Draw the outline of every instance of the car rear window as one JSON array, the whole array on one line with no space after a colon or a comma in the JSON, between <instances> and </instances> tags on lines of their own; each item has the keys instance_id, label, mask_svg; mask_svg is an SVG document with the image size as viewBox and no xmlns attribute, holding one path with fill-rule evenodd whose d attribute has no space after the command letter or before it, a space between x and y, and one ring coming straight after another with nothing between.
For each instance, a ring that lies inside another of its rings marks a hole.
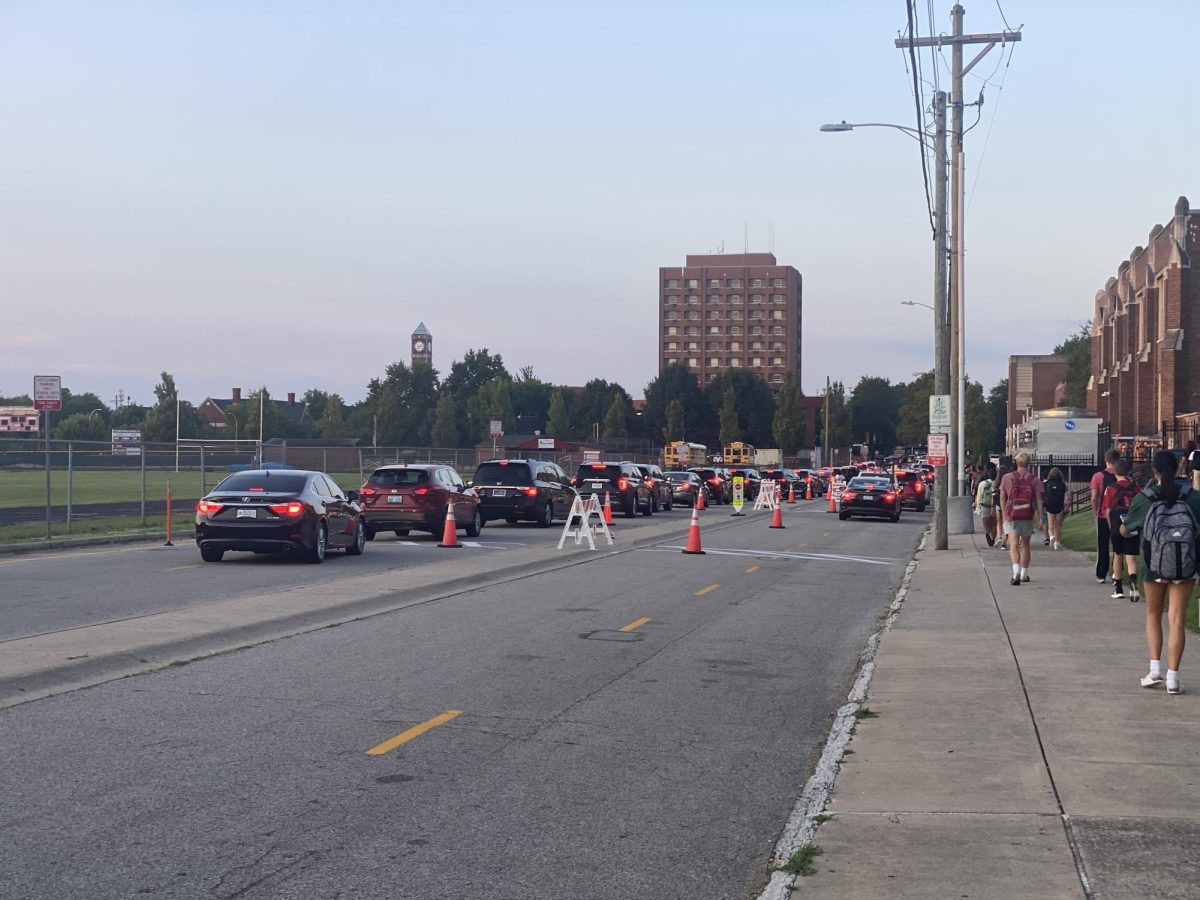
<instances>
[{"instance_id":1,"label":"car rear window","mask_svg":"<svg viewBox=\"0 0 1200 900\"><path fill-rule=\"evenodd\" d=\"M529 464L517 464L484 463L477 468L473 481L476 484L511 486L527 486L532 484Z\"/></svg>"},{"instance_id":2,"label":"car rear window","mask_svg":"<svg viewBox=\"0 0 1200 900\"><path fill-rule=\"evenodd\" d=\"M425 483L429 481L429 471L422 469L382 469L374 472L368 479L368 485L383 487L411 486Z\"/></svg>"},{"instance_id":3,"label":"car rear window","mask_svg":"<svg viewBox=\"0 0 1200 900\"><path fill-rule=\"evenodd\" d=\"M284 474L272 473L268 471L251 471L232 474L218 485L213 491L228 492L244 492L285 493L296 494L303 491L308 479L308 475Z\"/></svg>"},{"instance_id":4,"label":"car rear window","mask_svg":"<svg viewBox=\"0 0 1200 900\"><path fill-rule=\"evenodd\" d=\"M900 481L909 482L916 482L920 480L920 478L918 474L914 472L904 472L897 475L897 479Z\"/></svg>"},{"instance_id":5,"label":"car rear window","mask_svg":"<svg viewBox=\"0 0 1200 900\"><path fill-rule=\"evenodd\" d=\"M698 480L698 476L693 473L681 471L667 471L663 473L665 477L674 481L691 481Z\"/></svg>"},{"instance_id":6,"label":"car rear window","mask_svg":"<svg viewBox=\"0 0 1200 900\"><path fill-rule=\"evenodd\" d=\"M596 463L592 464L582 464L579 468L577 475L578 480L583 480L591 478L598 479L603 479L619 477L622 475L622 467L618 464L609 464Z\"/></svg>"}]
</instances>

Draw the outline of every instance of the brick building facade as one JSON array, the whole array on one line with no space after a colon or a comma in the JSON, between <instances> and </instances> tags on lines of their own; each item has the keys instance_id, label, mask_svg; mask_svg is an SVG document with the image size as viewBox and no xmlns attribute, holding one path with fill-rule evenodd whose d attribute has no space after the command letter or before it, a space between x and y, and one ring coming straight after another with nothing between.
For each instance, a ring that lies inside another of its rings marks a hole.
<instances>
[{"instance_id":1,"label":"brick building facade","mask_svg":"<svg viewBox=\"0 0 1200 900\"><path fill-rule=\"evenodd\" d=\"M1148 247L1137 246L1096 296L1092 333L1092 375L1088 383L1087 402L1110 427L1113 435L1152 437L1174 444L1173 434L1162 434L1165 422L1169 432L1179 417L1195 417L1200 408L1200 274L1191 265L1191 259L1200 252L1200 212L1191 212L1187 198L1180 196L1168 226L1157 225L1149 232Z\"/></svg>"},{"instance_id":2,"label":"brick building facade","mask_svg":"<svg viewBox=\"0 0 1200 900\"><path fill-rule=\"evenodd\" d=\"M1054 355L1014 355L1009 357L1008 382L1007 426L1021 425L1034 411L1057 407L1062 395L1062 386L1067 374L1068 363L1065 357Z\"/></svg>"},{"instance_id":3,"label":"brick building facade","mask_svg":"<svg viewBox=\"0 0 1200 900\"><path fill-rule=\"evenodd\" d=\"M664 267L659 269L659 372L672 362L686 365L703 387L728 370L743 368L758 375L776 392L782 387L785 375L791 373L796 386L800 384L801 352L801 275L794 267L779 265L773 253L688 255L684 267Z\"/></svg>"}]
</instances>

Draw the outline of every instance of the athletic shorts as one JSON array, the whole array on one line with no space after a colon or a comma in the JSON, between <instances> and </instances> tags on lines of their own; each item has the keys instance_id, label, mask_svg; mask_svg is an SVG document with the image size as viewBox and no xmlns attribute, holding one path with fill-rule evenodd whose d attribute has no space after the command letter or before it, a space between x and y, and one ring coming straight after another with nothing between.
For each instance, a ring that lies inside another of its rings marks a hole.
<instances>
[{"instance_id":1,"label":"athletic shorts","mask_svg":"<svg viewBox=\"0 0 1200 900\"><path fill-rule=\"evenodd\" d=\"M1111 535L1111 546L1114 554L1125 555L1139 555L1141 551L1139 537L1135 536L1125 537L1114 531Z\"/></svg>"},{"instance_id":2,"label":"athletic shorts","mask_svg":"<svg viewBox=\"0 0 1200 900\"><path fill-rule=\"evenodd\" d=\"M1028 538L1032 536L1034 529L1034 521L1031 519L1027 520L1005 520L1003 526L1003 535L1016 534L1022 537Z\"/></svg>"}]
</instances>

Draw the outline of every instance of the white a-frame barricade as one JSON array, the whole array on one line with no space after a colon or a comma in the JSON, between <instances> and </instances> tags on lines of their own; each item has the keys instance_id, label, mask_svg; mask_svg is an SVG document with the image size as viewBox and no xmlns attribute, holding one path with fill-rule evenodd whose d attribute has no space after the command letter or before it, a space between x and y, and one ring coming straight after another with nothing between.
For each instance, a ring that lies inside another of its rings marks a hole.
<instances>
[{"instance_id":1,"label":"white a-frame barricade","mask_svg":"<svg viewBox=\"0 0 1200 900\"><path fill-rule=\"evenodd\" d=\"M764 481L756 497L753 510L759 510L764 509L773 510L778 507L778 492L780 488L779 483L773 481Z\"/></svg>"},{"instance_id":2,"label":"white a-frame barricade","mask_svg":"<svg viewBox=\"0 0 1200 900\"><path fill-rule=\"evenodd\" d=\"M586 540L591 550L596 550L595 535L597 531L601 532L610 546L614 543L610 530L604 520L602 508L598 495L591 494L585 499L577 495L573 502L557 546L558 549L562 549L568 537L573 537L576 547ZM595 524L591 520L593 515L596 519Z\"/></svg>"}]
</instances>

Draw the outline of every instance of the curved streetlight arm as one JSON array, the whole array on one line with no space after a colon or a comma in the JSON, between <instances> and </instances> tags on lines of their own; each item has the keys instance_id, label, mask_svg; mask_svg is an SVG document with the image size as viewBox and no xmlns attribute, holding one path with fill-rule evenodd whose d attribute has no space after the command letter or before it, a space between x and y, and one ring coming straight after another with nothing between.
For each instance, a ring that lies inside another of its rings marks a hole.
<instances>
[{"instance_id":1,"label":"curved streetlight arm","mask_svg":"<svg viewBox=\"0 0 1200 900\"><path fill-rule=\"evenodd\" d=\"M913 128L889 123L851 123L844 121L837 123L828 123L820 126L819 130L823 132L837 132L850 131L857 128L878 127L891 128L903 132L924 145L926 141L926 134Z\"/></svg>"},{"instance_id":2,"label":"curved streetlight arm","mask_svg":"<svg viewBox=\"0 0 1200 900\"><path fill-rule=\"evenodd\" d=\"M935 310L935 306L917 301L906 300L904 301L899 301L900 305L911 306L920 306L931 310Z\"/></svg>"}]
</instances>

